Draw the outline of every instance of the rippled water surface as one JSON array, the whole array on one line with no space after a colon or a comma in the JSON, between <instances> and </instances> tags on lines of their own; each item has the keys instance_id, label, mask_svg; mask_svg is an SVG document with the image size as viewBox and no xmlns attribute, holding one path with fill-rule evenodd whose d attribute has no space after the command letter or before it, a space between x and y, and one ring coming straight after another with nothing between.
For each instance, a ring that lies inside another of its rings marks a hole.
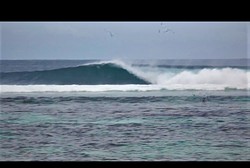
<instances>
[{"instance_id":1,"label":"rippled water surface","mask_svg":"<svg viewBox=\"0 0 250 168\"><path fill-rule=\"evenodd\" d=\"M27 94L7 93L2 94L0 101L1 105L0 132L0 160L114 160L250 160L250 111L249 107L250 98L245 91L211 91L206 93L205 101L202 101L205 94L201 92L189 91L158 91L154 92L122 92L90 93L86 92L78 93L31 93Z\"/></svg>"}]
</instances>

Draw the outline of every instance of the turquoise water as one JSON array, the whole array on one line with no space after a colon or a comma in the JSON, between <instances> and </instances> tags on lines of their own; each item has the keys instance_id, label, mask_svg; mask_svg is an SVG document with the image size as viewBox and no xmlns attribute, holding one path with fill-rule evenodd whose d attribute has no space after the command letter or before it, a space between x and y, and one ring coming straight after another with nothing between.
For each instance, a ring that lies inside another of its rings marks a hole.
<instances>
[{"instance_id":1,"label":"turquoise water","mask_svg":"<svg viewBox=\"0 0 250 168\"><path fill-rule=\"evenodd\" d=\"M249 69L247 65L250 59L241 59L237 60L160 60L152 62L139 60L126 63L119 61L98 62L97 60L24 60L20 61L0 60L0 161L30 161L68 161L75 160L79 161L128 160L153 161L157 160L172 161L222 161L235 161L250 160L250 122Z\"/></svg>"},{"instance_id":2,"label":"turquoise water","mask_svg":"<svg viewBox=\"0 0 250 168\"><path fill-rule=\"evenodd\" d=\"M207 99L206 103L202 101L203 93L199 91L156 91L154 92L107 92L91 93L87 92L77 93L72 92L64 93L21 93L6 93L1 95L0 150L1 155L0 160L110 160L213 160L249 160L250 150L249 140L250 136L249 116L250 112L249 105L250 98L245 91L212 91L206 92Z\"/></svg>"}]
</instances>

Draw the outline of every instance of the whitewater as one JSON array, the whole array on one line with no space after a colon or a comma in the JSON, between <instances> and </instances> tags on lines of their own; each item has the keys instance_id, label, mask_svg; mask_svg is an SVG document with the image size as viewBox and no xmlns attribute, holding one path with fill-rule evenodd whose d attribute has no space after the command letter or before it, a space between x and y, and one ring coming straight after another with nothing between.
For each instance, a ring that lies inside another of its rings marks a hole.
<instances>
[{"instance_id":1,"label":"whitewater","mask_svg":"<svg viewBox=\"0 0 250 168\"><path fill-rule=\"evenodd\" d=\"M196 68L188 67L176 68L175 66L171 67L160 67L156 65L152 65L142 66L125 62L118 60L114 60L110 61L103 61L87 63L75 66L63 68L59 68L50 70L16 72L2 72L1 77L0 86L1 92L94 92L117 91L146 91L169 90L235 90L233 89L242 90L249 90L250 86L249 81L250 77L250 73L249 69L236 68L232 67L209 67L201 68L203 67Z\"/></svg>"},{"instance_id":2,"label":"whitewater","mask_svg":"<svg viewBox=\"0 0 250 168\"><path fill-rule=\"evenodd\" d=\"M249 69L245 60L231 61L223 60L203 61L191 60L181 61L177 60L171 61L167 60L145 61L127 61L113 60L109 61L91 60L1 60L0 65L0 137L1 151L0 161L108 161L120 160L131 161L214 161L249 161L250 152L249 135L250 112L249 105L250 100L249 91Z\"/></svg>"}]
</instances>

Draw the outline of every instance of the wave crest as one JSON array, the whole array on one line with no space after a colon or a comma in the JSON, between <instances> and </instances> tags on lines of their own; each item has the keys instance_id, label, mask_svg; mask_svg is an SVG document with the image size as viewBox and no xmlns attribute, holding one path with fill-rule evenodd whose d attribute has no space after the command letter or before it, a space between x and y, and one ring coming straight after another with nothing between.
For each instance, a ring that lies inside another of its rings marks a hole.
<instances>
[{"instance_id":1,"label":"wave crest","mask_svg":"<svg viewBox=\"0 0 250 168\"><path fill-rule=\"evenodd\" d=\"M126 69L125 69L117 64L111 63L100 63L96 64L81 65L76 67L72 67L50 70L39 71L27 72L17 72L1 73L1 84L17 84L21 85L34 84L55 84L60 85L79 84L86 85L109 84L148 84L148 82L140 78Z\"/></svg>"},{"instance_id":2,"label":"wave crest","mask_svg":"<svg viewBox=\"0 0 250 168\"><path fill-rule=\"evenodd\" d=\"M250 74L249 70L234 68L205 68L192 70L183 68L177 70L173 68L145 67L139 67L127 64L118 60L114 60L112 61L104 61L80 65L76 67L72 67L50 70L27 72L17 72L1 73L1 85L29 85L30 88L33 85L55 85L53 86L68 85L64 87L61 87L61 91L65 90L68 91L105 91L116 90L120 91L137 90L141 91L158 90L166 89L167 90L215 90L238 89L249 89L250 85L248 82L250 79ZM91 88L85 85L96 85ZM119 87L113 85L124 85ZM72 89L74 86L76 90ZM101 85L103 86L96 86Z\"/></svg>"}]
</instances>

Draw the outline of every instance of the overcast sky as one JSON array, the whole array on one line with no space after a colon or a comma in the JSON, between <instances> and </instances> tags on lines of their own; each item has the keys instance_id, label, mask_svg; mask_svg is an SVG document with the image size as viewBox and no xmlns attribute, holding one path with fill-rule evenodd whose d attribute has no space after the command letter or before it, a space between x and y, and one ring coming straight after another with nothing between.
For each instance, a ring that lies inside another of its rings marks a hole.
<instances>
[{"instance_id":1,"label":"overcast sky","mask_svg":"<svg viewBox=\"0 0 250 168\"><path fill-rule=\"evenodd\" d=\"M106 59L104 60L113 59L188 59L233 58L247 58L247 47L250 52L248 43L250 38L247 33L250 29L249 22L0 22L1 26L1 32L0 36L1 40L1 59Z\"/></svg>"}]
</instances>

